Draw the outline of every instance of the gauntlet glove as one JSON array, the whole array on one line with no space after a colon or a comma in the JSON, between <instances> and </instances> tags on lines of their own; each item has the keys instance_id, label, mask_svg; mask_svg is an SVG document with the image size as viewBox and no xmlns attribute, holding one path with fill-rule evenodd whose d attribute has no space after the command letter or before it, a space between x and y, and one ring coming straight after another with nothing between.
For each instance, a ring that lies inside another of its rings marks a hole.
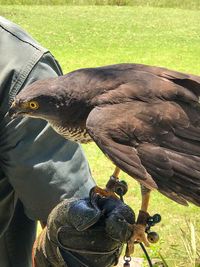
<instances>
[{"instance_id":1,"label":"gauntlet glove","mask_svg":"<svg viewBox=\"0 0 200 267\"><path fill-rule=\"evenodd\" d=\"M87 198L82 200L78 199L69 199L65 200L55 207L50 214L48 220L47 225L36 240L33 250L33 263L35 267L59 267L63 266L74 267L82 267L86 266L91 267L104 267L116 265L122 250L123 244L127 242L130 238L132 233L127 224L135 224L135 218L134 213L131 208L119 200L111 198L101 198L97 195L93 195L92 199Z\"/></svg>"}]
</instances>

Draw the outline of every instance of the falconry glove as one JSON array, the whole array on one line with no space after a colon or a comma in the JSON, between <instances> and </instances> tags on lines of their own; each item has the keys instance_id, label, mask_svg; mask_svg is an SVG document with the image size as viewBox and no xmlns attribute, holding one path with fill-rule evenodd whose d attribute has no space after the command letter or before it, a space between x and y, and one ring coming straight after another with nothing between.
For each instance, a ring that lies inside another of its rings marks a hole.
<instances>
[{"instance_id":1,"label":"falconry glove","mask_svg":"<svg viewBox=\"0 0 200 267\"><path fill-rule=\"evenodd\" d=\"M92 196L94 197L81 200L77 199L71 199L65 200L53 209L48 219L47 225L36 240L33 250L33 263L34 267L44 267L48 266L55 267L61 266L80 267L84 266L93 267L112 266L117 264L124 243L128 242L132 234L131 230L129 229L128 224L134 224L135 217L134 213L130 207L118 200L111 198L101 198L96 194Z\"/></svg>"}]
</instances>

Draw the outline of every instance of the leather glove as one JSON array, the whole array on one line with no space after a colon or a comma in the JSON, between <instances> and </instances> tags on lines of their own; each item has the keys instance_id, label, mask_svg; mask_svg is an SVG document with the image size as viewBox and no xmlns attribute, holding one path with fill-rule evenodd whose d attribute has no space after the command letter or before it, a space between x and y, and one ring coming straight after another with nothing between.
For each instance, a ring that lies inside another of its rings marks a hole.
<instances>
[{"instance_id":1,"label":"leather glove","mask_svg":"<svg viewBox=\"0 0 200 267\"><path fill-rule=\"evenodd\" d=\"M36 267L44 267L48 266L55 267L65 266L72 267L81 267L86 266L91 267L110 266L117 265L118 259L121 253L124 243L127 243L133 233L128 226L128 224L135 224L135 215L131 208L119 200L111 198L101 198L97 195L93 195L93 198L81 199L69 199L65 200L55 207L49 216L46 228L40 234L35 243L33 250L33 265Z\"/></svg>"}]
</instances>

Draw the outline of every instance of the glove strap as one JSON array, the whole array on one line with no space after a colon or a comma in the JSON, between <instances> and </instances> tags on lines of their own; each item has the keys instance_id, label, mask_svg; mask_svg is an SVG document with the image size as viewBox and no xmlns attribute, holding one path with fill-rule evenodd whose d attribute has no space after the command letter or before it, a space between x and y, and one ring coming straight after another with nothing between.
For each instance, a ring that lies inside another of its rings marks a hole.
<instances>
[{"instance_id":1,"label":"glove strap","mask_svg":"<svg viewBox=\"0 0 200 267\"><path fill-rule=\"evenodd\" d=\"M60 248L58 248L61 255L63 259L66 263L69 266L84 267L88 267L90 266L86 264L73 254L70 251L66 250L63 249L59 247Z\"/></svg>"},{"instance_id":2,"label":"glove strap","mask_svg":"<svg viewBox=\"0 0 200 267\"><path fill-rule=\"evenodd\" d=\"M119 250L119 247L117 247L111 250L107 251L101 251L85 250L72 248L65 246L63 246L61 242L60 243L58 236L57 239L58 246L64 250L75 252L83 254L104 255L112 254L116 251ZM50 241L54 243L52 240Z\"/></svg>"}]
</instances>

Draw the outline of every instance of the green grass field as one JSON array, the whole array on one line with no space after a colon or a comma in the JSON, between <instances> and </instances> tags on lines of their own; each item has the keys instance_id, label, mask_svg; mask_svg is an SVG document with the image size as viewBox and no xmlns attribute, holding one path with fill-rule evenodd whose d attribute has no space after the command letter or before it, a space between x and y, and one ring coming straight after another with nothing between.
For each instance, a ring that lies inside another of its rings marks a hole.
<instances>
[{"instance_id":1,"label":"green grass field","mask_svg":"<svg viewBox=\"0 0 200 267\"><path fill-rule=\"evenodd\" d=\"M139 63L161 66L184 72L200 75L200 10L190 9L147 7L147 6L62 6L0 5L0 14L20 25L44 46L50 50L59 61L65 73L78 68L100 66L110 64L126 62ZM158 213L162 214L162 222L154 228L161 235L161 241L148 250L152 258L158 257L160 252L170 267L192 267L197 266L189 255L182 240L180 226L189 236L189 230L186 223L186 219L191 220L195 227L196 239L200 236L200 213L198 208L192 205L188 207L183 207L169 200L157 192L153 192L149 210L151 214ZM104 186L107 180L115 168L95 145L91 144L83 147L88 158L94 178L100 186ZM129 188L125 200L137 213L140 207L141 200L139 187L134 180L123 173L120 177L128 182ZM138 247L135 253L136 257L144 255ZM199 239L196 243L196 251L200 250ZM193 245L192 254L195 258L195 250Z\"/></svg>"},{"instance_id":2,"label":"green grass field","mask_svg":"<svg viewBox=\"0 0 200 267\"><path fill-rule=\"evenodd\" d=\"M200 4L199 0L1 0L0 3L8 5L8 4L29 5L60 5L108 5L127 6L142 6L163 7L177 8L190 9L200 9Z\"/></svg>"}]
</instances>

